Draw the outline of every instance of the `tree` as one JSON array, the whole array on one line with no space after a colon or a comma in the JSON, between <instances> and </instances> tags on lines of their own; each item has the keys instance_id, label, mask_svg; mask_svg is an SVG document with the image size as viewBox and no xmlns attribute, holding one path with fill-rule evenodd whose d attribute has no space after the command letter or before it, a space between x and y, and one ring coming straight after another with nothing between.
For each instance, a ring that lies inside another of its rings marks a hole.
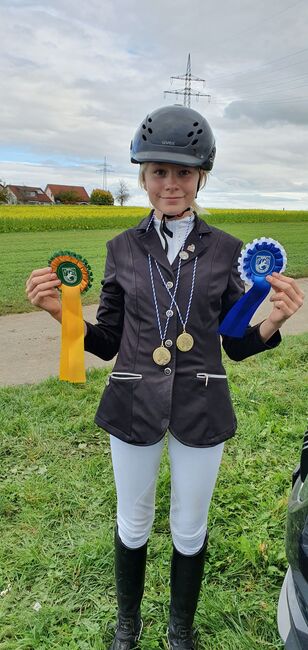
<instances>
[{"instance_id":1,"label":"tree","mask_svg":"<svg viewBox=\"0 0 308 650\"><path fill-rule=\"evenodd\" d=\"M118 184L118 188L116 193L115 198L120 204L122 206L127 202L130 197L130 195L128 187L124 180L120 179Z\"/></svg>"},{"instance_id":2,"label":"tree","mask_svg":"<svg viewBox=\"0 0 308 650\"><path fill-rule=\"evenodd\" d=\"M100 205L114 205L114 198L110 191L100 189L98 188L99 189L94 189L91 194L90 201L91 204Z\"/></svg>"},{"instance_id":3,"label":"tree","mask_svg":"<svg viewBox=\"0 0 308 650\"><path fill-rule=\"evenodd\" d=\"M0 203L8 203L9 201L9 190L6 185L6 183L2 180L0 178Z\"/></svg>"},{"instance_id":4,"label":"tree","mask_svg":"<svg viewBox=\"0 0 308 650\"><path fill-rule=\"evenodd\" d=\"M80 198L77 192L73 190L64 190L60 192L55 196L55 202L60 202L66 204L74 204L79 202Z\"/></svg>"}]
</instances>

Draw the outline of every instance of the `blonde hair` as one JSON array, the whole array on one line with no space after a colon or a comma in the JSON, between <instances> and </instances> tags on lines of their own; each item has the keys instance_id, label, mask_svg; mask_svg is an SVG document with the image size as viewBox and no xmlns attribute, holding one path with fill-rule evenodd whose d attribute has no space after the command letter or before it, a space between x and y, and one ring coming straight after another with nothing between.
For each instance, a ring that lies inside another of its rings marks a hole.
<instances>
[{"instance_id":1,"label":"blonde hair","mask_svg":"<svg viewBox=\"0 0 308 650\"><path fill-rule=\"evenodd\" d=\"M146 191L145 182L145 173L149 163L145 162L140 164L138 179L139 186ZM198 191L202 189L206 185L208 172L198 167L199 175L199 189ZM190 207L197 213L204 212L204 209L199 206L195 199Z\"/></svg>"}]
</instances>

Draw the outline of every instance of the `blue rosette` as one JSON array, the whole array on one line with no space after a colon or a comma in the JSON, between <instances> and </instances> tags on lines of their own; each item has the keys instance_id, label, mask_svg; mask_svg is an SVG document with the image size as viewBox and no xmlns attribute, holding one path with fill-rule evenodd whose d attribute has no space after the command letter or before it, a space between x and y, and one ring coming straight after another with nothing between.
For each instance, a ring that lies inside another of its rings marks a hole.
<instances>
[{"instance_id":1,"label":"blue rosette","mask_svg":"<svg viewBox=\"0 0 308 650\"><path fill-rule=\"evenodd\" d=\"M285 270L287 261L286 251L280 243L270 238L262 237L246 245L239 258L238 268L241 278L248 284L252 285L250 289L240 298L230 310L222 322L218 330L220 334L231 336L237 338L241 338L244 334L247 327L253 315L259 306L263 301L269 292L271 287L265 277L275 272L282 272Z\"/></svg>"}]
</instances>

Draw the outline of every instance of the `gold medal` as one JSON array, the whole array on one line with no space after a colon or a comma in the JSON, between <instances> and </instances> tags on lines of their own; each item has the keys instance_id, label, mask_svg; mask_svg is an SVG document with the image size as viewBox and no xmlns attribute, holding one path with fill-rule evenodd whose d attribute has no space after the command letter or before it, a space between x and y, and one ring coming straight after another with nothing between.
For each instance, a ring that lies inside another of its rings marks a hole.
<instances>
[{"instance_id":1,"label":"gold medal","mask_svg":"<svg viewBox=\"0 0 308 650\"><path fill-rule=\"evenodd\" d=\"M177 337L176 344L178 349L183 352L186 352L191 350L194 344L194 340L192 336L188 333L184 331Z\"/></svg>"},{"instance_id":2,"label":"gold medal","mask_svg":"<svg viewBox=\"0 0 308 650\"><path fill-rule=\"evenodd\" d=\"M171 359L171 354L169 350L165 348L163 344L160 347L156 348L153 352L153 359L156 364L162 366L167 365Z\"/></svg>"}]
</instances>

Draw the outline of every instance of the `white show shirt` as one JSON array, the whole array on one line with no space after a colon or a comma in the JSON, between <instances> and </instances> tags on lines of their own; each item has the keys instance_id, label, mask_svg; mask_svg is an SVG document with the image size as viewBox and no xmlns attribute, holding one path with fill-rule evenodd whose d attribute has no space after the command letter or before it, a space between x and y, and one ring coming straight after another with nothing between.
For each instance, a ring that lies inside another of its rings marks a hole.
<instances>
[{"instance_id":1,"label":"white show shirt","mask_svg":"<svg viewBox=\"0 0 308 650\"><path fill-rule=\"evenodd\" d=\"M189 216L189 215L178 220L166 219L166 225L170 230L173 234L173 237L169 237L165 232L165 234L168 244L168 251L167 255L170 265L172 263L180 250L183 244L184 240L189 234L192 230L194 226L194 215ZM163 248L165 248L165 243L163 238L160 232L160 227L161 221L154 215L154 226L160 238Z\"/></svg>"}]
</instances>

